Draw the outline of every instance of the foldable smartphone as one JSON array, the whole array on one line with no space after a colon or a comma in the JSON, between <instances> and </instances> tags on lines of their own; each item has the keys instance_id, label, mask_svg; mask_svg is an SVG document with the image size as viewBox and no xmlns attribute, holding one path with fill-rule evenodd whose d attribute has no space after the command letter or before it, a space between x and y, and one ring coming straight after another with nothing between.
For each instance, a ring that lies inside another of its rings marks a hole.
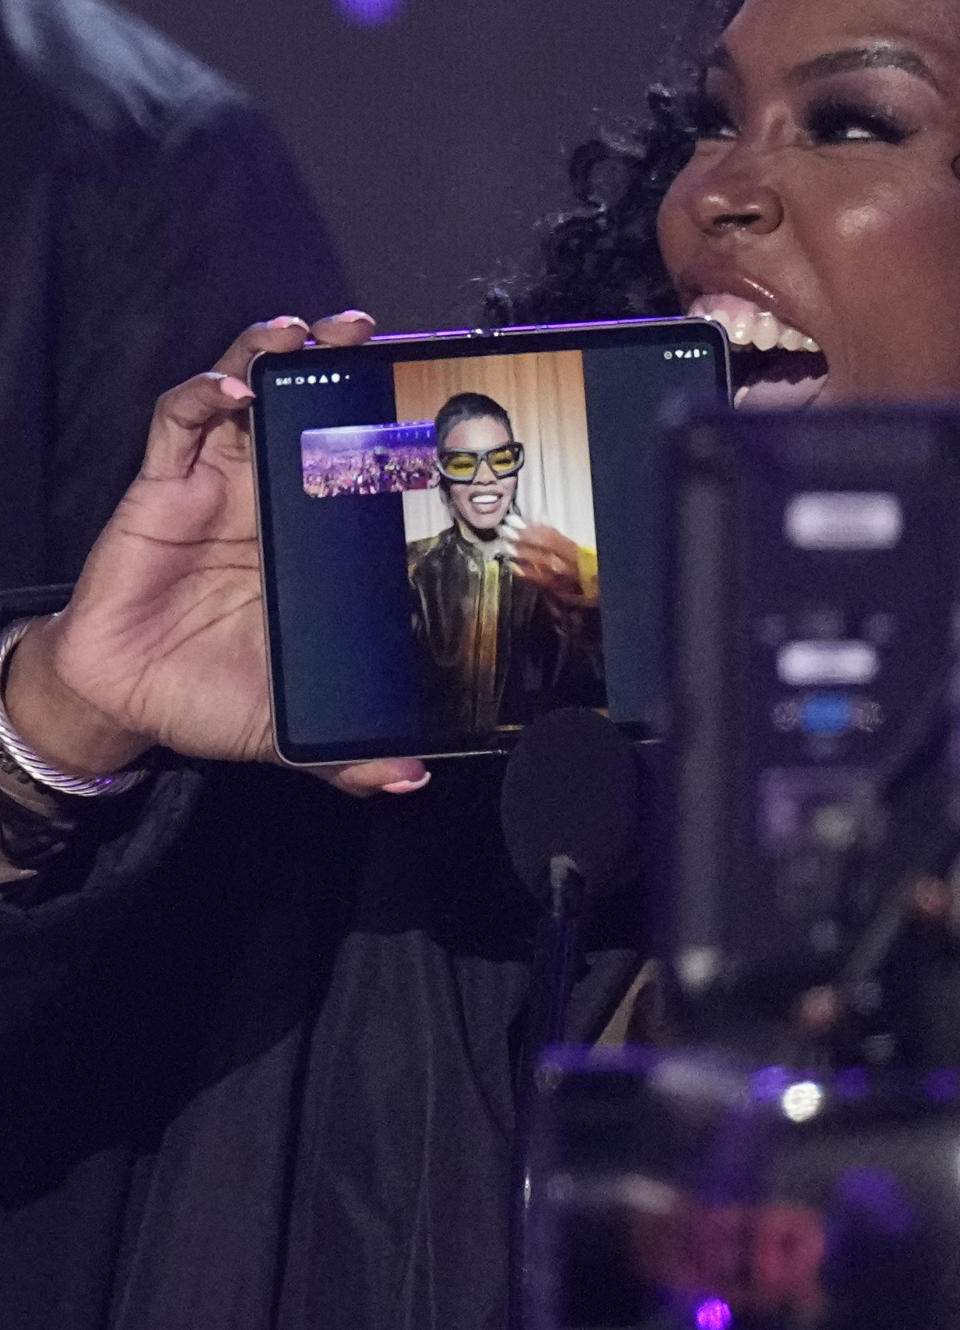
<instances>
[{"instance_id":1,"label":"foldable smartphone","mask_svg":"<svg viewBox=\"0 0 960 1330\"><path fill-rule=\"evenodd\" d=\"M666 468L658 420L665 403L679 396L717 403L728 400L728 349L722 332L704 321L680 319L378 339L363 347L260 355L251 370L260 531L276 746L283 760L303 765L397 755L435 756L500 750L535 715L565 704L601 708L617 723L644 733L656 730L663 708L661 607L666 515Z\"/></svg>"}]
</instances>

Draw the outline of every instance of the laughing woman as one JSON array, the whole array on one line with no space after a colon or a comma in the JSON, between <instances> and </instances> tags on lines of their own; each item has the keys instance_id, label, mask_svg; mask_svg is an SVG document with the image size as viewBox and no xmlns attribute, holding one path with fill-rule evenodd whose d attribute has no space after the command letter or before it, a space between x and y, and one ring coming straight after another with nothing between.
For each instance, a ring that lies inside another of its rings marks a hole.
<instances>
[{"instance_id":1,"label":"laughing woman","mask_svg":"<svg viewBox=\"0 0 960 1330\"><path fill-rule=\"evenodd\" d=\"M485 394L463 392L449 399L436 415L435 430L440 487L452 521L438 536L411 543L407 550L414 630L420 654L423 689L430 724L449 732L483 734L499 726L524 725L543 712L564 705L603 706L604 700L595 551L579 547L550 525L526 523L520 515L516 494L525 456L505 408Z\"/></svg>"},{"instance_id":2,"label":"laughing woman","mask_svg":"<svg viewBox=\"0 0 960 1330\"><path fill-rule=\"evenodd\" d=\"M686 312L719 318L742 354L734 357L739 405L824 405L853 400L939 400L960 392L960 338L955 327L960 291L960 5L946 0L749 0L726 7L734 16L707 57L691 96L651 95L652 123L631 141L588 144L575 155L572 175L580 207L561 219L544 238L544 276L526 292L496 291L492 307L503 316L533 319Z\"/></svg>"}]
</instances>

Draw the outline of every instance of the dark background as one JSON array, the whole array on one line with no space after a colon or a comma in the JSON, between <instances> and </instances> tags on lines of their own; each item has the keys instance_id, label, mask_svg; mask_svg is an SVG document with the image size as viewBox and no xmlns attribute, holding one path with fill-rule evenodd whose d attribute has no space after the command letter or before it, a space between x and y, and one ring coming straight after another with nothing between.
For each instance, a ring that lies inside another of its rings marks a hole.
<instances>
[{"instance_id":1,"label":"dark background","mask_svg":"<svg viewBox=\"0 0 960 1330\"><path fill-rule=\"evenodd\" d=\"M120 0L122 6L136 13L256 95L287 135L339 239L356 300L377 315L383 330L462 326L475 322L483 281L530 262L532 222L565 202L565 154L598 126L635 112L650 80L668 75L680 51L695 46L695 0L357 0ZM376 23L361 21L358 12L378 7L395 10Z\"/></svg>"}]
</instances>

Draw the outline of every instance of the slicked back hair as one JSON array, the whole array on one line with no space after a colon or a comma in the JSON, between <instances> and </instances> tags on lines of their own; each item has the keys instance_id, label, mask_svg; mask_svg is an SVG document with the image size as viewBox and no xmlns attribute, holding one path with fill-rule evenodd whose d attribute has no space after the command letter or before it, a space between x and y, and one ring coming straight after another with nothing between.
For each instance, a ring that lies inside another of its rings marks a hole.
<instances>
[{"instance_id":1,"label":"slicked back hair","mask_svg":"<svg viewBox=\"0 0 960 1330\"><path fill-rule=\"evenodd\" d=\"M436 448L438 452L443 450L446 439L453 428L464 421L472 419L490 418L501 424L507 431L511 442L514 437L510 418L504 407L487 395L473 392L461 392L448 399L440 409L435 419Z\"/></svg>"},{"instance_id":2,"label":"slicked back hair","mask_svg":"<svg viewBox=\"0 0 960 1330\"><path fill-rule=\"evenodd\" d=\"M513 428L509 415L503 406L487 395L473 392L464 392L453 395L440 409L434 421L437 453L443 451L446 439L457 425L468 420L490 418L504 426L510 440L514 440ZM445 495L449 494L450 481L441 474L439 486Z\"/></svg>"}]
</instances>

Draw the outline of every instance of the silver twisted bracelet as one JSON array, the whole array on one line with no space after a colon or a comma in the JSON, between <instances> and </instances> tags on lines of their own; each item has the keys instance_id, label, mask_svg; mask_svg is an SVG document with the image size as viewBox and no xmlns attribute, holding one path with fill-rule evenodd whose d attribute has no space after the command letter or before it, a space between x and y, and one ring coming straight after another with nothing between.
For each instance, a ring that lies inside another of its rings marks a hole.
<instances>
[{"instance_id":1,"label":"silver twisted bracelet","mask_svg":"<svg viewBox=\"0 0 960 1330\"><path fill-rule=\"evenodd\" d=\"M148 773L144 770L123 771L92 777L70 775L59 771L45 762L26 744L13 727L2 702L2 688L0 688L0 747L34 782L65 794L89 797L121 794L141 782ZM3 680L6 662L12 651L34 621L28 618L12 622L0 634L0 686Z\"/></svg>"}]
</instances>

